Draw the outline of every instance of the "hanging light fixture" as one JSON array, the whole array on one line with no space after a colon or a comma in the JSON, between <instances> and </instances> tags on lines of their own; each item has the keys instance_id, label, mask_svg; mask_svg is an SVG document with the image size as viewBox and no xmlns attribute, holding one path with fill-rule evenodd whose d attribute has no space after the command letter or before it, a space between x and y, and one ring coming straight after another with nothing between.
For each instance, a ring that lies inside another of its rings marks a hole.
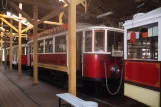
<instances>
[{"instance_id":1,"label":"hanging light fixture","mask_svg":"<svg viewBox=\"0 0 161 107\"><path fill-rule=\"evenodd\" d=\"M59 0L59 2L61 2L65 3L65 1L63 0Z\"/></svg>"},{"instance_id":2,"label":"hanging light fixture","mask_svg":"<svg viewBox=\"0 0 161 107\"><path fill-rule=\"evenodd\" d=\"M111 11L109 12L107 12L103 14L97 16L97 19L99 19L103 17L108 16L114 13Z\"/></svg>"}]
</instances>

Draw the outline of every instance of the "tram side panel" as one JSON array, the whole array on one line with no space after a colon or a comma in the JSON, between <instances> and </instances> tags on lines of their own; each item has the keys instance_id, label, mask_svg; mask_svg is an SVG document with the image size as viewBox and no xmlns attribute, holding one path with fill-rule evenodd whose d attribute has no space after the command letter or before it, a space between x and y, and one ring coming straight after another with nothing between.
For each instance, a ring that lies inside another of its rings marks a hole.
<instances>
[{"instance_id":1,"label":"tram side panel","mask_svg":"<svg viewBox=\"0 0 161 107\"><path fill-rule=\"evenodd\" d=\"M161 8L148 12L141 16L136 16L134 21L134 19L126 21L125 20L124 28L126 29L124 34L125 34L124 42L125 42L124 48L126 52L124 56L125 62L124 69L125 67L125 73L124 77L125 81L124 86L124 95L143 103L149 106L154 107L161 107L161 88L160 90L161 82L161 50L160 45L161 37L160 39L161 34L161 30L159 30L161 27L160 20L161 16L160 12Z\"/></svg>"},{"instance_id":2,"label":"tram side panel","mask_svg":"<svg viewBox=\"0 0 161 107\"><path fill-rule=\"evenodd\" d=\"M118 78L120 76L120 72L111 72L111 67L115 64L116 64L120 67L118 68L121 68L122 58L114 58L110 55L112 54L84 54L83 57L84 62L83 63L83 77L90 78L94 80L100 80L105 79L105 72L108 72L107 73L107 78ZM106 67L106 71L105 71L105 67Z\"/></svg>"},{"instance_id":3,"label":"tram side panel","mask_svg":"<svg viewBox=\"0 0 161 107\"><path fill-rule=\"evenodd\" d=\"M58 45L52 45L54 44L53 39L53 37L41 39L42 40L38 40L38 63L39 77L43 77L47 76L54 82L60 84L58 85L63 85L67 80L67 61L66 44L66 35L63 35L59 36L55 39L59 38L58 39L56 44ZM30 48L28 52L31 55L28 55L28 60L31 60L29 61L28 62L28 66L29 66L33 67L33 57L34 59L33 52L32 43L33 42L29 43L28 48ZM53 52L53 47L56 48L56 52Z\"/></svg>"},{"instance_id":4,"label":"tram side panel","mask_svg":"<svg viewBox=\"0 0 161 107\"><path fill-rule=\"evenodd\" d=\"M67 66L67 55L65 54L38 54L38 63L39 67L50 68L48 69L58 70L62 71L67 72L66 70L68 69L64 69L62 68Z\"/></svg>"},{"instance_id":5,"label":"tram side panel","mask_svg":"<svg viewBox=\"0 0 161 107\"><path fill-rule=\"evenodd\" d=\"M7 52L6 55L7 53L6 58L6 64L9 65L9 48L6 49Z\"/></svg>"},{"instance_id":6,"label":"tram side panel","mask_svg":"<svg viewBox=\"0 0 161 107\"><path fill-rule=\"evenodd\" d=\"M22 52L21 59L22 69L25 69L26 71L27 67L27 46L28 45L24 44L22 46Z\"/></svg>"},{"instance_id":7,"label":"tram side panel","mask_svg":"<svg viewBox=\"0 0 161 107\"><path fill-rule=\"evenodd\" d=\"M23 69L26 69L27 65L27 55L21 55L21 62Z\"/></svg>"},{"instance_id":8,"label":"tram side panel","mask_svg":"<svg viewBox=\"0 0 161 107\"><path fill-rule=\"evenodd\" d=\"M8 53L6 61L7 65L9 65L9 55Z\"/></svg>"},{"instance_id":9,"label":"tram side panel","mask_svg":"<svg viewBox=\"0 0 161 107\"><path fill-rule=\"evenodd\" d=\"M12 61L13 67L17 67L18 63L18 53L17 46L13 46L13 57Z\"/></svg>"},{"instance_id":10,"label":"tram side panel","mask_svg":"<svg viewBox=\"0 0 161 107\"><path fill-rule=\"evenodd\" d=\"M27 65L27 59L28 61L27 57L27 53L25 48L27 47L23 45L25 45L24 43L22 46L22 50L21 61L22 69L26 69ZM18 46L17 45L13 47L13 54L12 59L12 63L16 69L18 65Z\"/></svg>"},{"instance_id":11,"label":"tram side panel","mask_svg":"<svg viewBox=\"0 0 161 107\"><path fill-rule=\"evenodd\" d=\"M145 61L147 62L141 61L125 61L125 78L126 82L130 81L136 83L149 86L149 87L160 88L160 69L161 71L160 67L160 63L158 62L151 62Z\"/></svg>"},{"instance_id":12,"label":"tram side panel","mask_svg":"<svg viewBox=\"0 0 161 107\"><path fill-rule=\"evenodd\" d=\"M27 65L27 55L22 55L21 57L22 61L22 65Z\"/></svg>"}]
</instances>

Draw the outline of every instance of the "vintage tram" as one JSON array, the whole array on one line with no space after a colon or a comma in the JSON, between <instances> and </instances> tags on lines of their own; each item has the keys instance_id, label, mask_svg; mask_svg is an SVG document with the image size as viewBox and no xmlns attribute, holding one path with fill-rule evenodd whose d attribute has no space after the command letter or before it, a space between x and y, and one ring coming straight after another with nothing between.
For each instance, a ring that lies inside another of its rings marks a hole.
<instances>
[{"instance_id":1,"label":"vintage tram","mask_svg":"<svg viewBox=\"0 0 161 107\"><path fill-rule=\"evenodd\" d=\"M22 50L21 61L22 67L23 69L27 69L27 44L22 44L21 46ZM14 68L17 68L18 66L18 45L15 45L11 48L13 49L12 53L13 51L12 56L13 54L12 59L12 64ZM10 52L10 47L6 48L6 53L7 51L6 55L7 53L6 60L7 65L9 65L10 60L9 59L9 52L10 54L9 50Z\"/></svg>"},{"instance_id":2,"label":"vintage tram","mask_svg":"<svg viewBox=\"0 0 161 107\"><path fill-rule=\"evenodd\" d=\"M93 83L94 85L91 85L98 87L97 84L95 85L99 81L104 81L105 83L105 79L118 78L120 78L122 69L121 63L122 65L123 47L123 30L121 29L111 27L101 26L94 26L87 24L83 24L79 23L77 24L76 35L76 60L77 80L78 78L84 81L83 86L89 82L86 81L88 81L92 82L86 86L88 86ZM64 85L67 81L68 67L68 42L67 38L68 34L67 29L67 24L51 29L45 31L38 34L38 59L39 75L49 75L53 80L54 81L60 85ZM33 42L32 40L27 43L28 47L28 66L32 67L33 65Z\"/></svg>"},{"instance_id":3,"label":"vintage tram","mask_svg":"<svg viewBox=\"0 0 161 107\"><path fill-rule=\"evenodd\" d=\"M6 48L6 64L9 65L9 48L10 47Z\"/></svg>"},{"instance_id":4,"label":"vintage tram","mask_svg":"<svg viewBox=\"0 0 161 107\"><path fill-rule=\"evenodd\" d=\"M124 26L125 30L124 41L124 62L125 60L124 69L125 67L124 73L125 71L124 80L124 94L129 97L139 101L152 107L161 107L160 100L160 95L161 97L160 91L161 91L160 87L161 81L160 77L161 75L161 27L161 8L156 9L145 14L141 13L135 15L132 20L129 20L125 22Z\"/></svg>"}]
</instances>

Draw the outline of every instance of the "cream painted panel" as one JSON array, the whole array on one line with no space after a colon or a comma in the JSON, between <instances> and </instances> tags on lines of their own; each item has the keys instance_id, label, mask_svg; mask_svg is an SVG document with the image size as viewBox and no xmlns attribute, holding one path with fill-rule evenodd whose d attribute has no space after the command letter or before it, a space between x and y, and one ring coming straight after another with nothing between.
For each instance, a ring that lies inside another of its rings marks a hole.
<instances>
[{"instance_id":1,"label":"cream painted panel","mask_svg":"<svg viewBox=\"0 0 161 107\"><path fill-rule=\"evenodd\" d=\"M125 83L124 86L124 95L136 100L152 107L159 107L160 103L160 94L159 92L144 88L133 85L132 85Z\"/></svg>"}]
</instances>

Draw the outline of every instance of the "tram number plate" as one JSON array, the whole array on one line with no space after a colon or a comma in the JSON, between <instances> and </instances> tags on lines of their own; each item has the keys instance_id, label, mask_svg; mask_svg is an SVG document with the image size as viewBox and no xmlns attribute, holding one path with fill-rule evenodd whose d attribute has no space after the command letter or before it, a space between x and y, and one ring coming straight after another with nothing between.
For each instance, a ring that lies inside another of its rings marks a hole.
<instances>
[{"instance_id":1,"label":"tram number plate","mask_svg":"<svg viewBox=\"0 0 161 107\"><path fill-rule=\"evenodd\" d=\"M112 56L115 57L122 57L123 55L123 51L112 51Z\"/></svg>"}]
</instances>

